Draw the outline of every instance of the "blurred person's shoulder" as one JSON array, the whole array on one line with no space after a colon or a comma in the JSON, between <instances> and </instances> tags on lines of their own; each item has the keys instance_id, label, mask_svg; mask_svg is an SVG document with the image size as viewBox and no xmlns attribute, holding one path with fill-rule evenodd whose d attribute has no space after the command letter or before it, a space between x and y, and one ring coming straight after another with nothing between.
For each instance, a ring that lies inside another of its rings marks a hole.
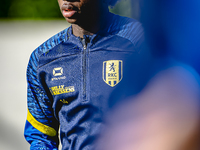
<instances>
[{"instance_id":1,"label":"blurred person's shoulder","mask_svg":"<svg viewBox=\"0 0 200 150\"><path fill-rule=\"evenodd\" d=\"M191 66L187 64L177 61L176 61L172 59L172 60L169 61L169 65L162 67L164 68L160 70L155 77L155 79L162 79L164 78L169 80L172 81L174 80L173 84L174 83L184 83L188 86L184 86L188 88L192 86L197 85L194 87L198 87L200 84L200 77L196 70ZM162 62L165 63L165 61ZM190 86L188 85L191 84Z\"/></svg>"},{"instance_id":2,"label":"blurred person's shoulder","mask_svg":"<svg viewBox=\"0 0 200 150\"><path fill-rule=\"evenodd\" d=\"M152 99L160 101L174 101L182 103L185 101L185 102L189 102L190 104L199 105L200 92L200 77L196 70L194 68L187 64L175 60L171 60L167 62L164 61L162 62L159 61L158 63L161 63L162 68L157 71L159 72L155 72L155 74L149 81L147 85L144 89L141 95L142 95L142 99ZM145 94L146 98L143 97ZM165 67L165 63L167 64Z\"/></svg>"}]
</instances>

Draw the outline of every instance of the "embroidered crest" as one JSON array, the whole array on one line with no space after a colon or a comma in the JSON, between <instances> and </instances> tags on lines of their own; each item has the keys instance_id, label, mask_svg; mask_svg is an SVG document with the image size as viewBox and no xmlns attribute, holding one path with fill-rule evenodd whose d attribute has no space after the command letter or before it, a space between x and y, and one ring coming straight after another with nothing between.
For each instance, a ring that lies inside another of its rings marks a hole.
<instances>
[{"instance_id":1,"label":"embroidered crest","mask_svg":"<svg viewBox=\"0 0 200 150\"><path fill-rule=\"evenodd\" d=\"M104 61L103 64L103 78L104 82L111 86L112 87L114 87L116 85L122 80L123 76L123 70L122 72L123 66L123 62L120 60L107 60L109 61Z\"/></svg>"}]
</instances>

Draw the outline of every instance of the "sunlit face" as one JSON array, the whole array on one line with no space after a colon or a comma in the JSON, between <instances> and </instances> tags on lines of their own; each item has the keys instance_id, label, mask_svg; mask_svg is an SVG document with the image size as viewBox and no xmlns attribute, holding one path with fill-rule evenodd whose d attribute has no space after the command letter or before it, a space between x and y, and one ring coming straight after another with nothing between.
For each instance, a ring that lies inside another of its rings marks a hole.
<instances>
[{"instance_id":1,"label":"sunlit face","mask_svg":"<svg viewBox=\"0 0 200 150\"><path fill-rule=\"evenodd\" d=\"M58 0L58 1L62 14L64 17L68 22L74 24L72 23L78 24L82 22L91 15L92 15L94 11L98 9L98 2L101 0Z\"/></svg>"}]
</instances>

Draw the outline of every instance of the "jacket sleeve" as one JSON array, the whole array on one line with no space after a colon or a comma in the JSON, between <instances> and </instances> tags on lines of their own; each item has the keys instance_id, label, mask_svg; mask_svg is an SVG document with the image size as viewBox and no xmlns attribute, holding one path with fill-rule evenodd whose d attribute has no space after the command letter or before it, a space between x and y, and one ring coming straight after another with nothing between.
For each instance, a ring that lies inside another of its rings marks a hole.
<instances>
[{"instance_id":1,"label":"jacket sleeve","mask_svg":"<svg viewBox=\"0 0 200 150\"><path fill-rule=\"evenodd\" d=\"M44 89L40 83L39 80L37 73L38 64L38 60L37 53L32 53L29 62L27 69L27 102L28 110L24 133L25 138L30 144L30 150L55 150L59 149L57 148L59 143L58 136L58 130L59 126L58 122L55 117L53 111L52 106L53 101L51 97Z\"/></svg>"}]
</instances>

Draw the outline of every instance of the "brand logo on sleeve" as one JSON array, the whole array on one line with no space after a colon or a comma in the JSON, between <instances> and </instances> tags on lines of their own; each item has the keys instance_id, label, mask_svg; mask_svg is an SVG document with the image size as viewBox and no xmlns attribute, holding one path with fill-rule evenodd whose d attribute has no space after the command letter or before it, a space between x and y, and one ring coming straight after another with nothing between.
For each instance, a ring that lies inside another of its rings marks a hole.
<instances>
[{"instance_id":1,"label":"brand logo on sleeve","mask_svg":"<svg viewBox=\"0 0 200 150\"><path fill-rule=\"evenodd\" d=\"M121 81L123 77L123 62L120 60L107 60L109 61L104 61L103 64L103 78L104 82L108 84L109 86L113 87L119 83Z\"/></svg>"}]
</instances>

